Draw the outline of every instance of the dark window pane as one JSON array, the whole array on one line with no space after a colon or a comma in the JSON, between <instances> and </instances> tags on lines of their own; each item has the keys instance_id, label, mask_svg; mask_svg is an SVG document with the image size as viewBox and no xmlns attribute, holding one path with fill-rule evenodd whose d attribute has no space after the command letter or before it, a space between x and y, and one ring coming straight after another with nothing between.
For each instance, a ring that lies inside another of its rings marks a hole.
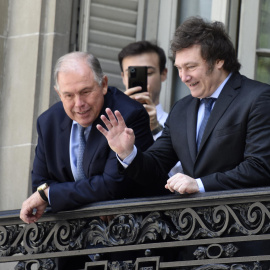
<instances>
[{"instance_id":1,"label":"dark window pane","mask_svg":"<svg viewBox=\"0 0 270 270\"><path fill-rule=\"evenodd\" d=\"M270 48L270 5L270 1L268 0L261 0L260 13L259 32L258 48Z\"/></svg>"},{"instance_id":2,"label":"dark window pane","mask_svg":"<svg viewBox=\"0 0 270 270\"><path fill-rule=\"evenodd\" d=\"M256 80L266 83L270 84L270 58L268 57L258 57L257 67L256 74Z\"/></svg>"}]
</instances>

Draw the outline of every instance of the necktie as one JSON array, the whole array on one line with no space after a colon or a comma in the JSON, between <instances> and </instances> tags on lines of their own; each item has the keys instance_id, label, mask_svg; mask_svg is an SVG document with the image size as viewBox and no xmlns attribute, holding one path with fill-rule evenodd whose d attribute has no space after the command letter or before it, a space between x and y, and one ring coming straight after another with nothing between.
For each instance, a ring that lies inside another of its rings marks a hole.
<instances>
[{"instance_id":1,"label":"necktie","mask_svg":"<svg viewBox=\"0 0 270 270\"><path fill-rule=\"evenodd\" d=\"M199 131L197 139L197 153L199 149L199 148L203 135L208 119L210 115L213 104L216 99L217 98L205 98L200 101L205 103L205 110L204 115Z\"/></svg>"},{"instance_id":2,"label":"necktie","mask_svg":"<svg viewBox=\"0 0 270 270\"><path fill-rule=\"evenodd\" d=\"M78 123L79 137L79 146L77 160L77 179L75 180L81 180L86 178L86 177L83 170L83 156L85 148L86 143L84 134L85 128L81 126Z\"/></svg>"}]
</instances>

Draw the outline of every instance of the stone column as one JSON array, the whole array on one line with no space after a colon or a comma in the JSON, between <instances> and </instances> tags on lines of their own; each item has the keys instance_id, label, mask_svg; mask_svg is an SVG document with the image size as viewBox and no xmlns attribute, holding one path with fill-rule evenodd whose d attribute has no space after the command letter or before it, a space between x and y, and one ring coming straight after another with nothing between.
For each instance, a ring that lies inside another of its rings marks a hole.
<instances>
[{"instance_id":1,"label":"stone column","mask_svg":"<svg viewBox=\"0 0 270 270\"><path fill-rule=\"evenodd\" d=\"M1 0L0 5L0 210L20 209L22 203L31 193L31 172L35 146L37 141L36 126L36 118L58 99L54 92L52 70L56 59L69 51L72 8L73 1L59 0Z\"/></svg>"}]
</instances>

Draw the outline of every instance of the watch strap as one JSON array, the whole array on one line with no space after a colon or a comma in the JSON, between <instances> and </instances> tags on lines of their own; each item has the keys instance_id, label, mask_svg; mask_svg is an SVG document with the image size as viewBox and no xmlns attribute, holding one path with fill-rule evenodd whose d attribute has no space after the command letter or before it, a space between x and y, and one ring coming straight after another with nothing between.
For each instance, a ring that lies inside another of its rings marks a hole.
<instances>
[{"instance_id":1,"label":"watch strap","mask_svg":"<svg viewBox=\"0 0 270 270\"><path fill-rule=\"evenodd\" d=\"M153 130L152 131L152 135L156 135L157 134L161 131L163 130L163 126L160 124L159 123L158 127L157 127Z\"/></svg>"},{"instance_id":2,"label":"watch strap","mask_svg":"<svg viewBox=\"0 0 270 270\"><path fill-rule=\"evenodd\" d=\"M47 186L49 185L46 185L42 187L41 186L37 189L41 197L44 201L48 202L48 199L46 195L44 190L49 187Z\"/></svg>"}]
</instances>

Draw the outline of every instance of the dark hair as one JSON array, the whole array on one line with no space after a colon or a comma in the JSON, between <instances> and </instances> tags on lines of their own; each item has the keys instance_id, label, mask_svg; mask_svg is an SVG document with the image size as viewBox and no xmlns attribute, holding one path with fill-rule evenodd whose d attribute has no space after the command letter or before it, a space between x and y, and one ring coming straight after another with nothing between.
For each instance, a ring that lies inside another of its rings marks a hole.
<instances>
[{"instance_id":1,"label":"dark hair","mask_svg":"<svg viewBox=\"0 0 270 270\"><path fill-rule=\"evenodd\" d=\"M219 59L224 61L223 69L229 72L235 72L240 70L241 64L238 62L235 50L230 38L226 32L223 23L219 22L209 22L205 21L201 18L197 17L190 17L176 29L173 39L171 43L171 49L175 57L176 52L181 50L192 46L196 44L201 46L201 55L208 63L210 70L212 70L214 65L215 61Z\"/></svg>"},{"instance_id":2,"label":"dark hair","mask_svg":"<svg viewBox=\"0 0 270 270\"><path fill-rule=\"evenodd\" d=\"M94 55L84 52L80 52L76 51L78 52L72 52L67 54L63 56L58 59L55 65L54 72L55 87L59 92L58 77L58 73L63 71L75 69L74 64L76 62L79 60L85 60L85 61L91 70L93 71L94 77L98 84L101 86L103 80L104 74L99 61Z\"/></svg>"},{"instance_id":3,"label":"dark hair","mask_svg":"<svg viewBox=\"0 0 270 270\"><path fill-rule=\"evenodd\" d=\"M165 68L166 62L166 57L163 49L156 45L147 41L140 41L132 43L131 43L126 46L122 49L118 55L119 64L120 64L121 71L123 71L123 68L122 63L124 58L130 56L134 56L145 53L149 53L153 52L158 54L159 58L159 63L160 73L162 73Z\"/></svg>"}]
</instances>

